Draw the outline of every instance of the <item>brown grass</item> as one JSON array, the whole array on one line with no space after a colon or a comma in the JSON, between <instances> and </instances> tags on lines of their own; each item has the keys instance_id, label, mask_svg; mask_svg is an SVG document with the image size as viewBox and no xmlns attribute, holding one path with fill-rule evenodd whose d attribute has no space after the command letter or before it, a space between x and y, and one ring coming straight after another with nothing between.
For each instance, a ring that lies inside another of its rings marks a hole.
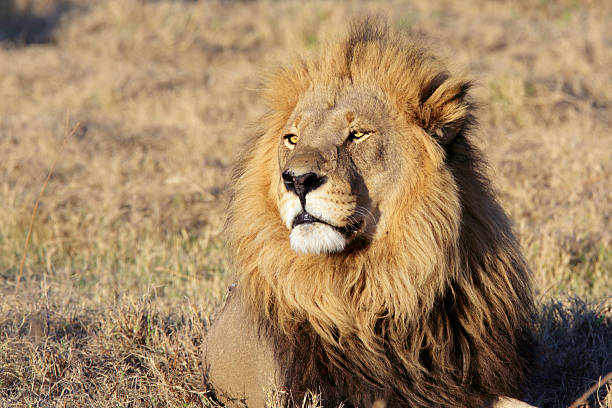
<instances>
[{"instance_id":1,"label":"brown grass","mask_svg":"<svg viewBox=\"0 0 612 408\"><path fill-rule=\"evenodd\" d=\"M280 61L289 52L313 49L342 26L350 15L364 10L387 13L398 28L426 35L441 53L478 79L477 95L482 102L480 142L491 161L493 178L536 277L539 304L538 335L542 343L542 368L528 389L528 399L545 407L566 407L612 369L612 69L612 7L606 1L515 1L504 4L475 0L464 2L425 1L351 2L226 2L16 0L0 4L0 256L0 406L207 406L198 349L213 311L222 301L231 273L221 230L227 197L225 190L233 155L263 108L256 92L258 68ZM41 199L18 293L15 288L33 206L64 137L66 111L82 126L68 142ZM601 384L589 400L589 407L612 407L611 385Z\"/></svg>"}]
</instances>

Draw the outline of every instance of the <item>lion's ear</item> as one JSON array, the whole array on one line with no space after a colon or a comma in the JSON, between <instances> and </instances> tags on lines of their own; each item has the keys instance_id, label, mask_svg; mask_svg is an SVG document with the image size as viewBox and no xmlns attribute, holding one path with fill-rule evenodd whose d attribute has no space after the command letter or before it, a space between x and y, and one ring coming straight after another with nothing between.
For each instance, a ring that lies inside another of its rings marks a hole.
<instances>
[{"instance_id":1,"label":"lion's ear","mask_svg":"<svg viewBox=\"0 0 612 408\"><path fill-rule=\"evenodd\" d=\"M442 145L449 143L473 121L472 112L474 108L473 104L468 97L468 91L471 87L471 82L460 78L452 78L446 71L432 77L421 90L417 112L418 119L423 129L438 141Z\"/></svg>"}]
</instances>

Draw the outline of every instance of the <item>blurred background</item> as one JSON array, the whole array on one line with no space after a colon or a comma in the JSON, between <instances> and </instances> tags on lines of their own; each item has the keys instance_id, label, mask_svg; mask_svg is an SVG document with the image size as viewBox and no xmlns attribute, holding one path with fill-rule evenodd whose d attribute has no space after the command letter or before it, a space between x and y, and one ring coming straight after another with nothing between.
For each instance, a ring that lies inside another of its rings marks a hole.
<instances>
[{"instance_id":1,"label":"blurred background","mask_svg":"<svg viewBox=\"0 0 612 408\"><path fill-rule=\"evenodd\" d=\"M441 57L476 80L474 94L482 105L476 140L490 161L490 174L534 273L539 315L537 323L543 366L526 389L526 399L544 407L565 407L594 385L585 407L612 407L611 385L600 381L612 368L612 1L580 0L451 1L437 0L345 1L0 0L0 406L209 406L198 350L216 306L221 304L232 275L222 233L230 170L235 156L264 107L257 91L260 70L280 64L292 53L314 52L341 33L352 16L366 13L385 14L396 29L426 38ZM24 266L20 268L34 206L54 161L58 161L38 205Z\"/></svg>"}]
</instances>

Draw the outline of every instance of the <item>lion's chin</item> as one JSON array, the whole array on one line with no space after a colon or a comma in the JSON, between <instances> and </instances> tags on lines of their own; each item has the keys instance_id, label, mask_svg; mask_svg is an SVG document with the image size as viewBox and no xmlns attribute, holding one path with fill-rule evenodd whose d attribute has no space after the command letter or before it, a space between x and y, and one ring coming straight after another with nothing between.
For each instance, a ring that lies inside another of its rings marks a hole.
<instances>
[{"instance_id":1,"label":"lion's chin","mask_svg":"<svg viewBox=\"0 0 612 408\"><path fill-rule=\"evenodd\" d=\"M317 254L328 254L343 251L347 243L346 239L341 233L331 226L320 222L314 222L312 223L300 224L292 228L290 235L290 241L292 249L298 253L319 255Z\"/></svg>"}]
</instances>

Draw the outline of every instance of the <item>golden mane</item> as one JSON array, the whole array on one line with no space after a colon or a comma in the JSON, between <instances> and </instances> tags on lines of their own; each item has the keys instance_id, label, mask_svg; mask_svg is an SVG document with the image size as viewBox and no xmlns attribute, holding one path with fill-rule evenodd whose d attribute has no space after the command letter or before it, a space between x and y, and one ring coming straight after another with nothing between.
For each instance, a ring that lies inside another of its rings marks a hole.
<instances>
[{"instance_id":1,"label":"golden mane","mask_svg":"<svg viewBox=\"0 0 612 408\"><path fill-rule=\"evenodd\" d=\"M517 396L529 364L531 299L528 271L504 212L497 203L483 171L483 160L469 139L474 107L467 95L471 83L463 77L451 75L443 63L422 47L367 19L353 25L347 40L324 48L314 58L298 58L268 76L263 90L270 110L260 122L260 130L241 158L233 176L233 196L230 206L227 230L239 284L254 323L277 340L276 353L288 361L285 374L291 383L307 388L324 367L327 375L340 380L345 372L360 379L362 385L343 384L354 393L354 401L366 400L365 394L391 388L398 402L407 406L476 406L492 395ZM305 90L316 88L340 88L349 83L380 86L406 123L417 123L423 130L427 156L422 160L423 171L403 187L419 194L401 194L385 233L362 250L324 256L296 254L289 245L289 232L279 217L274 192L280 176L277 160L279 134ZM298 346L309 347L313 356L300 355Z\"/></svg>"}]
</instances>

